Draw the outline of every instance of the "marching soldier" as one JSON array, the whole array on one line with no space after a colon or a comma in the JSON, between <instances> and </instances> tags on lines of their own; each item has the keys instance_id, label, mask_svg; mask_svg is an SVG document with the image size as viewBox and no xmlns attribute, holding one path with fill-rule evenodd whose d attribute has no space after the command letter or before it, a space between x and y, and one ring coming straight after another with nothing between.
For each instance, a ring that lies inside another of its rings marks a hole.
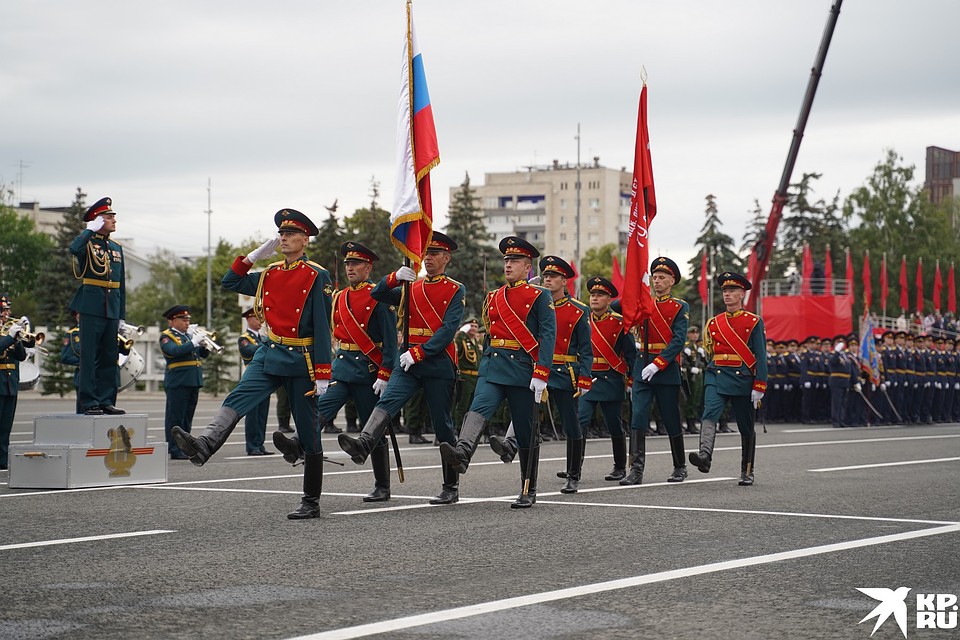
<instances>
[{"instance_id":1,"label":"marching soldier","mask_svg":"<svg viewBox=\"0 0 960 640\"><path fill-rule=\"evenodd\" d=\"M210 352L202 345L202 336L198 333L191 334L189 328L191 316L189 307L185 305L176 305L166 310L162 315L168 322L168 328L162 332L159 341L161 350L166 362L164 377L164 390L166 398L165 415L165 435L171 460L186 460L189 456L180 449L172 434L176 425L188 434L192 428L192 422L203 382L201 359L208 357Z\"/></svg>"},{"instance_id":2,"label":"marching soldier","mask_svg":"<svg viewBox=\"0 0 960 640\"><path fill-rule=\"evenodd\" d=\"M530 508L536 502L539 450L539 430L536 424L536 410L548 385L556 337L556 318L550 293L545 289L529 284L526 279L539 252L531 243L517 236L507 236L500 241L499 248L503 255L506 284L486 296L483 314L484 324L488 329L488 336L480 366L477 389L469 412L465 415L456 444L441 443L440 448L444 463L458 473L464 474L474 454L485 423L504 399L509 405L519 446L521 481L523 489L511 508Z\"/></svg>"},{"instance_id":3,"label":"marching soldier","mask_svg":"<svg viewBox=\"0 0 960 640\"><path fill-rule=\"evenodd\" d=\"M457 349L458 377L459 386L453 416L455 426L461 423L472 402L476 389L478 378L479 363L482 352L482 348L477 338L479 327L478 319L473 317L467 319L465 323L456 334L454 341Z\"/></svg>"},{"instance_id":4,"label":"marching soldier","mask_svg":"<svg viewBox=\"0 0 960 640\"><path fill-rule=\"evenodd\" d=\"M667 482L682 482L687 475L679 406L681 379L679 360L684 347L689 319L689 307L686 302L671 295L672 288L680 279L680 269L672 259L661 256L653 260L650 269L650 278L655 298L655 309L651 317L639 327L639 340L643 351L636 359L633 380L633 413L631 419L631 468L629 474L620 481L621 485L641 484L645 465L645 430L649 424L651 407L655 398L668 436L673 460L673 471Z\"/></svg>"},{"instance_id":5,"label":"marching soldier","mask_svg":"<svg viewBox=\"0 0 960 640\"><path fill-rule=\"evenodd\" d=\"M270 405L270 397L267 397L256 407L246 414L244 421L245 429L246 451L247 455L271 455L272 453L264 448L266 429ZM259 331L262 326L252 307L242 312L241 317L247 321L247 327L238 338L238 347L241 358L245 367L250 364L256 352L262 345Z\"/></svg>"},{"instance_id":6,"label":"marching soldier","mask_svg":"<svg viewBox=\"0 0 960 640\"><path fill-rule=\"evenodd\" d=\"M322 492L323 462L319 415L316 399L327 391L331 376L331 335L330 328L332 281L327 270L307 258L305 250L310 237L319 234L316 226L304 213L291 209L282 209L273 216L279 234L246 255L237 257L221 283L226 289L254 297L254 309L267 325L267 336L261 349L257 350L239 383L230 393L204 433L196 438L176 427L172 431L177 444L195 465L202 466L224 443L243 415L254 409L281 385L286 389L304 458L303 496L299 507L288 515L289 520L319 517L319 499ZM247 273L258 260L272 256L279 246L284 259L273 263L260 273Z\"/></svg>"},{"instance_id":7,"label":"marching soldier","mask_svg":"<svg viewBox=\"0 0 960 640\"><path fill-rule=\"evenodd\" d=\"M740 486L753 485L756 438L754 427L754 409L761 401L766 389L767 374L764 354L765 336L763 321L760 317L743 309L743 298L752 285L742 274L726 271L717 277L726 310L709 320L705 334L705 346L712 359L707 367L705 387L705 407L702 421L699 452L689 454L689 461L702 472L709 473L711 466L717 420L728 402L732 405L740 432L742 452Z\"/></svg>"},{"instance_id":8,"label":"marching soldier","mask_svg":"<svg viewBox=\"0 0 960 640\"><path fill-rule=\"evenodd\" d=\"M703 376L706 364L703 355L703 350L699 344L700 338L699 329L696 325L688 327L687 337L681 357L681 374L682 378L681 391L681 412L685 421L686 432L695 435L700 433L696 423L702 413L703 387Z\"/></svg>"},{"instance_id":9,"label":"marching soldier","mask_svg":"<svg viewBox=\"0 0 960 640\"><path fill-rule=\"evenodd\" d=\"M338 436L339 446L358 464L362 464L382 440L387 428L418 389L424 390L436 438L442 442L453 442L455 438L451 414L456 376L456 351L453 341L463 317L465 288L462 284L446 276L445 269L458 245L445 234L434 231L423 261L426 277L420 280L412 268L404 266L382 278L370 294L381 304L400 305L402 282L409 282L408 308L410 348L399 355L385 390L356 438L344 433ZM442 468L443 482L440 494L430 500L430 504L450 504L459 501L459 475L445 463Z\"/></svg>"},{"instance_id":10,"label":"marching soldier","mask_svg":"<svg viewBox=\"0 0 960 640\"><path fill-rule=\"evenodd\" d=\"M24 327L20 320L10 323L5 334L0 337L0 470L8 469L9 442L17 404L20 378L19 363L27 359L26 346L21 339ZM11 297L4 293L0 298L0 326L7 326L11 316Z\"/></svg>"},{"instance_id":11,"label":"marching soldier","mask_svg":"<svg viewBox=\"0 0 960 640\"><path fill-rule=\"evenodd\" d=\"M396 316L391 306L374 300L371 296L374 285L370 278L374 260L379 260L379 256L359 242L349 241L341 245L340 250L349 286L335 293L333 299L333 336L336 341L337 351L332 364L332 381L327 391L318 401L318 409L321 419L332 420L349 399L354 400L360 421L366 423L379 397L387 386L396 356ZM384 436L370 453L375 483L373 491L363 498L363 502L382 502L390 499L390 464L388 443ZM284 459L293 464L303 455L297 438L289 439L278 431L273 434L274 445L284 454Z\"/></svg>"},{"instance_id":12,"label":"marching soldier","mask_svg":"<svg viewBox=\"0 0 960 640\"><path fill-rule=\"evenodd\" d=\"M125 286L123 250L120 244L109 238L116 229L116 216L110 198L102 198L85 212L83 220L88 226L70 245L70 251L76 259L73 273L81 282L70 305L71 309L78 312L80 317L80 382L78 393L83 412L89 415L116 415L125 413L113 404L117 394L118 380L118 329L125 315Z\"/></svg>"}]
</instances>

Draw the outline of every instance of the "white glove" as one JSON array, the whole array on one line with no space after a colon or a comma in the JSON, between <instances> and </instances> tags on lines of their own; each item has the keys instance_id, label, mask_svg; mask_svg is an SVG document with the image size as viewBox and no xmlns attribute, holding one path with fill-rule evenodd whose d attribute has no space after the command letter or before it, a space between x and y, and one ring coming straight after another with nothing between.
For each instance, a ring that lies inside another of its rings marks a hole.
<instances>
[{"instance_id":1,"label":"white glove","mask_svg":"<svg viewBox=\"0 0 960 640\"><path fill-rule=\"evenodd\" d=\"M15 322L8 328L8 334L11 338L15 338L25 329L19 322Z\"/></svg>"},{"instance_id":2,"label":"white glove","mask_svg":"<svg viewBox=\"0 0 960 640\"><path fill-rule=\"evenodd\" d=\"M960 390L960 382L954 384L954 389L956 390Z\"/></svg>"},{"instance_id":3,"label":"white glove","mask_svg":"<svg viewBox=\"0 0 960 640\"><path fill-rule=\"evenodd\" d=\"M387 386L387 381L379 378L373 383L372 387L374 392L377 396L381 396L383 392Z\"/></svg>"},{"instance_id":4,"label":"white glove","mask_svg":"<svg viewBox=\"0 0 960 640\"><path fill-rule=\"evenodd\" d=\"M36 353L36 349L32 347L28 347L30 348L25 348L25 352L27 357L27 359L33 359Z\"/></svg>"},{"instance_id":5,"label":"white glove","mask_svg":"<svg viewBox=\"0 0 960 640\"><path fill-rule=\"evenodd\" d=\"M803 386L806 389L811 389L812 385L811 382L808 381L804 383Z\"/></svg>"},{"instance_id":6,"label":"white glove","mask_svg":"<svg viewBox=\"0 0 960 640\"><path fill-rule=\"evenodd\" d=\"M587 393L589 392L590 388L586 387L578 387L578 392L580 397L582 397ZM960 383L957 384L960 385Z\"/></svg>"},{"instance_id":7,"label":"white glove","mask_svg":"<svg viewBox=\"0 0 960 640\"><path fill-rule=\"evenodd\" d=\"M280 243L279 236L275 236L266 241L260 246L249 253L246 257L252 263L269 256L275 252Z\"/></svg>"},{"instance_id":8,"label":"white glove","mask_svg":"<svg viewBox=\"0 0 960 640\"><path fill-rule=\"evenodd\" d=\"M534 276L528 280L528 283L532 285L540 285L541 283L541 277L539 276Z\"/></svg>"},{"instance_id":9,"label":"white glove","mask_svg":"<svg viewBox=\"0 0 960 640\"><path fill-rule=\"evenodd\" d=\"M330 381L325 379L321 380L315 380L315 397L319 397L326 393L329 386Z\"/></svg>"},{"instance_id":10,"label":"white glove","mask_svg":"<svg viewBox=\"0 0 960 640\"><path fill-rule=\"evenodd\" d=\"M886 382L882 382L881 384L880 382L879 388L882 390L886 390L887 386L887 384Z\"/></svg>"},{"instance_id":11,"label":"white glove","mask_svg":"<svg viewBox=\"0 0 960 640\"><path fill-rule=\"evenodd\" d=\"M706 353L703 347L698 347L697 350L700 355L705 358L706 357Z\"/></svg>"},{"instance_id":12,"label":"white glove","mask_svg":"<svg viewBox=\"0 0 960 640\"><path fill-rule=\"evenodd\" d=\"M859 382L858 382L854 384L854 389L858 392L862 391L862 384Z\"/></svg>"},{"instance_id":13,"label":"white glove","mask_svg":"<svg viewBox=\"0 0 960 640\"><path fill-rule=\"evenodd\" d=\"M692 351L689 347L685 347L683 351L685 355L690 356L692 356Z\"/></svg>"},{"instance_id":14,"label":"white glove","mask_svg":"<svg viewBox=\"0 0 960 640\"><path fill-rule=\"evenodd\" d=\"M919 387L919 383L914 383L914 386L913 384L914 389L920 388Z\"/></svg>"},{"instance_id":15,"label":"white glove","mask_svg":"<svg viewBox=\"0 0 960 640\"><path fill-rule=\"evenodd\" d=\"M701 371L699 367L691 367L690 370L691 374L696 375L698 375L700 372Z\"/></svg>"},{"instance_id":16,"label":"white glove","mask_svg":"<svg viewBox=\"0 0 960 640\"><path fill-rule=\"evenodd\" d=\"M772 386L774 390L779 390L781 385L777 384L772 385Z\"/></svg>"},{"instance_id":17,"label":"white glove","mask_svg":"<svg viewBox=\"0 0 960 640\"><path fill-rule=\"evenodd\" d=\"M651 363L646 365L641 372L641 377L644 381L648 381L652 379L655 374L659 372L659 367L655 363Z\"/></svg>"},{"instance_id":18,"label":"white glove","mask_svg":"<svg viewBox=\"0 0 960 640\"><path fill-rule=\"evenodd\" d=\"M459 328L459 331L463 333L468 333L471 328L472 324L468 322L463 325Z\"/></svg>"},{"instance_id":19,"label":"white glove","mask_svg":"<svg viewBox=\"0 0 960 640\"><path fill-rule=\"evenodd\" d=\"M409 350L400 355L399 362L404 371L408 371L415 362L414 356L412 354L410 350Z\"/></svg>"},{"instance_id":20,"label":"white glove","mask_svg":"<svg viewBox=\"0 0 960 640\"><path fill-rule=\"evenodd\" d=\"M631 386L627 386L626 389L626 393L628 398L632 399L633 387Z\"/></svg>"},{"instance_id":21,"label":"white glove","mask_svg":"<svg viewBox=\"0 0 960 640\"><path fill-rule=\"evenodd\" d=\"M195 347L200 347L203 341L203 337L200 333L196 333L191 337L191 341Z\"/></svg>"},{"instance_id":22,"label":"white glove","mask_svg":"<svg viewBox=\"0 0 960 640\"><path fill-rule=\"evenodd\" d=\"M198 327L200 325L196 324L190 324L187 329L186 334L188 337L192 338L194 335L195 331Z\"/></svg>"},{"instance_id":23,"label":"white glove","mask_svg":"<svg viewBox=\"0 0 960 640\"><path fill-rule=\"evenodd\" d=\"M764 396L764 392L756 390L751 390L751 402L754 407L759 407L761 401Z\"/></svg>"},{"instance_id":24,"label":"white glove","mask_svg":"<svg viewBox=\"0 0 960 640\"><path fill-rule=\"evenodd\" d=\"M401 266L395 273L395 277L399 280L403 281L412 282L416 280L417 276L416 272L410 267L406 266Z\"/></svg>"},{"instance_id":25,"label":"white glove","mask_svg":"<svg viewBox=\"0 0 960 640\"><path fill-rule=\"evenodd\" d=\"M838 353L842 352L845 348L845 344L842 342L837 342L834 346L834 351Z\"/></svg>"},{"instance_id":26,"label":"white glove","mask_svg":"<svg viewBox=\"0 0 960 640\"><path fill-rule=\"evenodd\" d=\"M876 385L871 383L871 391L876 391L877 387Z\"/></svg>"},{"instance_id":27,"label":"white glove","mask_svg":"<svg viewBox=\"0 0 960 640\"><path fill-rule=\"evenodd\" d=\"M930 386L930 382L925 382L924 384L924 388L929 388Z\"/></svg>"},{"instance_id":28,"label":"white glove","mask_svg":"<svg viewBox=\"0 0 960 640\"><path fill-rule=\"evenodd\" d=\"M936 382L935 384L934 382L936 390L937 389L941 389L942 388L942 384L940 382Z\"/></svg>"},{"instance_id":29,"label":"white glove","mask_svg":"<svg viewBox=\"0 0 960 640\"><path fill-rule=\"evenodd\" d=\"M102 216L98 215L95 218L87 223L86 228L91 231L96 232L100 230L104 226L105 222Z\"/></svg>"},{"instance_id":30,"label":"white glove","mask_svg":"<svg viewBox=\"0 0 960 640\"><path fill-rule=\"evenodd\" d=\"M534 392L535 403L540 404L543 394L547 387L547 382L538 378L532 378L529 387L530 390Z\"/></svg>"}]
</instances>

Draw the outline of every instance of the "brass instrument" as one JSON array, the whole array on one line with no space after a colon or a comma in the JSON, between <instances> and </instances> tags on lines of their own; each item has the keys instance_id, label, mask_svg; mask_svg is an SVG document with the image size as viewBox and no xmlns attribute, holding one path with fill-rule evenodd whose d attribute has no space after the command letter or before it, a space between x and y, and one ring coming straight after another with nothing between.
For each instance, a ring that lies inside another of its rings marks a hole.
<instances>
[{"instance_id":1,"label":"brass instrument","mask_svg":"<svg viewBox=\"0 0 960 640\"><path fill-rule=\"evenodd\" d=\"M123 347L123 348L128 350L132 348L134 343L134 337L143 335L145 328L143 325L136 326L121 322L118 328L118 341Z\"/></svg>"},{"instance_id":2,"label":"brass instrument","mask_svg":"<svg viewBox=\"0 0 960 640\"><path fill-rule=\"evenodd\" d=\"M29 319L25 316L18 319L10 318L0 326L0 335L6 335L13 324L18 323L24 328L17 336L17 340L23 343L27 347L35 348L43 354L49 353L44 347L40 346L44 342L46 337L44 332L31 333L31 325Z\"/></svg>"},{"instance_id":3,"label":"brass instrument","mask_svg":"<svg viewBox=\"0 0 960 640\"><path fill-rule=\"evenodd\" d=\"M217 331L210 331L203 327L195 324L189 326L188 333L191 337L197 335L201 335L201 345L207 349L219 355L223 353L224 347L216 343L217 335Z\"/></svg>"}]
</instances>

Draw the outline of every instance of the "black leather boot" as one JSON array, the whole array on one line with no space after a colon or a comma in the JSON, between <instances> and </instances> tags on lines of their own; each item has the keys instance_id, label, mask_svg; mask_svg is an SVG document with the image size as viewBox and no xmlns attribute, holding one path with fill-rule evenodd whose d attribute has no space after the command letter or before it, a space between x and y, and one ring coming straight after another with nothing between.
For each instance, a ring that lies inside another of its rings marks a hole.
<instances>
[{"instance_id":1,"label":"black leather boot","mask_svg":"<svg viewBox=\"0 0 960 640\"><path fill-rule=\"evenodd\" d=\"M611 436L614 464L612 471L604 479L608 481L618 481L622 479L626 476L626 462L627 454L626 435L620 436Z\"/></svg>"},{"instance_id":2,"label":"black leather boot","mask_svg":"<svg viewBox=\"0 0 960 640\"><path fill-rule=\"evenodd\" d=\"M582 469L583 455L583 439L579 439L567 438L566 443L567 474L565 486L560 489L561 493L569 494L577 492Z\"/></svg>"},{"instance_id":3,"label":"black leather boot","mask_svg":"<svg viewBox=\"0 0 960 640\"><path fill-rule=\"evenodd\" d=\"M674 468L672 474L667 478L667 482L682 482L687 478L688 474L685 462L685 455L682 435L676 435L669 438L670 445Z\"/></svg>"},{"instance_id":4,"label":"black leather boot","mask_svg":"<svg viewBox=\"0 0 960 640\"><path fill-rule=\"evenodd\" d=\"M646 436L638 429L636 430L631 430L630 447L631 466L629 471L625 477L619 481L619 485L638 485L642 483L643 474L645 467L645 442Z\"/></svg>"},{"instance_id":5,"label":"black leather boot","mask_svg":"<svg viewBox=\"0 0 960 640\"><path fill-rule=\"evenodd\" d=\"M686 429L687 433L696 435L700 432L696 425L696 418L687 418L686 423Z\"/></svg>"},{"instance_id":6,"label":"black leather boot","mask_svg":"<svg viewBox=\"0 0 960 640\"><path fill-rule=\"evenodd\" d=\"M754 468L756 437L755 433L748 436L741 435L742 456L741 467L741 476L738 485L743 486L752 486L754 483Z\"/></svg>"},{"instance_id":7,"label":"black leather boot","mask_svg":"<svg viewBox=\"0 0 960 640\"><path fill-rule=\"evenodd\" d=\"M272 439L275 447L279 450L282 455L284 460L292 465L295 465L303 460L304 454L297 435L296 434L289 438L282 431L275 431L272 435Z\"/></svg>"},{"instance_id":8,"label":"black leather boot","mask_svg":"<svg viewBox=\"0 0 960 640\"><path fill-rule=\"evenodd\" d=\"M346 452L356 464L363 464L372 451L379 443L391 421L391 417L388 412L376 406L372 411L362 431L356 438L344 433L338 434L338 443L342 450Z\"/></svg>"},{"instance_id":9,"label":"black leather boot","mask_svg":"<svg viewBox=\"0 0 960 640\"><path fill-rule=\"evenodd\" d=\"M459 475L451 466L446 463L442 463L443 484L441 492L434 498L429 501L430 504L439 505L452 504L458 502L459 498Z\"/></svg>"},{"instance_id":10,"label":"black leather boot","mask_svg":"<svg viewBox=\"0 0 960 640\"><path fill-rule=\"evenodd\" d=\"M191 463L197 466L201 466L223 445L238 423L241 416L234 410L228 407L222 406L205 431L201 436L195 437L184 431L178 426L172 427L171 434L178 448L189 457Z\"/></svg>"},{"instance_id":11,"label":"black leather boot","mask_svg":"<svg viewBox=\"0 0 960 640\"><path fill-rule=\"evenodd\" d=\"M521 468L521 492L516 501L509 506L514 509L531 508L536 501L538 468L539 456L539 446L533 449L520 448L519 452ZM523 489L527 481L528 465L530 468L528 489L525 496Z\"/></svg>"},{"instance_id":12,"label":"black leather boot","mask_svg":"<svg viewBox=\"0 0 960 640\"><path fill-rule=\"evenodd\" d=\"M319 506L319 500L322 488L323 466L323 454L307 454L304 461L303 494L301 503L297 509L287 515L288 519L307 519L319 517L320 513Z\"/></svg>"},{"instance_id":13,"label":"black leather boot","mask_svg":"<svg viewBox=\"0 0 960 640\"><path fill-rule=\"evenodd\" d=\"M455 445L444 442L440 444L440 451L443 462L450 465L452 469L461 474L465 473L475 451L485 424L485 418L479 413L471 411L465 414L458 439Z\"/></svg>"},{"instance_id":14,"label":"black leather boot","mask_svg":"<svg viewBox=\"0 0 960 640\"><path fill-rule=\"evenodd\" d=\"M279 431L286 433L293 433L296 431L290 425L290 416L285 416L281 417L278 417Z\"/></svg>"},{"instance_id":15,"label":"black leather boot","mask_svg":"<svg viewBox=\"0 0 960 640\"><path fill-rule=\"evenodd\" d=\"M385 444L374 448L370 455L371 462L375 481L375 486L372 492L363 498L363 502L380 502L390 500L390 468L389 447Z\"/></svg>"},{"instance_id":16,"label":"black leather boot","mask_svg":"<svg viewBox=\"0 0 960 640\"><path fill-rule=\"evenodd\" d=\"M518 447L516 438L509 436L502 437L495 435L491 435L489 444L491 448L500 458L503 462L508 464L512 462L516 455Z\"/></svg>"},{"instance_id":17,"label":"black leather boot","mask_svg":"<svg viewBox=\"0 0 960 640\"><path fill-rule=\"evenodd\" d=\"M714 447L716 432L716 423L711 420L704 419L701 423L701 428L699 450L697 453L691 452L688 457L689 461L703 473L709 473L712 461L712 454Z\"/></svg>"}]
</instances>

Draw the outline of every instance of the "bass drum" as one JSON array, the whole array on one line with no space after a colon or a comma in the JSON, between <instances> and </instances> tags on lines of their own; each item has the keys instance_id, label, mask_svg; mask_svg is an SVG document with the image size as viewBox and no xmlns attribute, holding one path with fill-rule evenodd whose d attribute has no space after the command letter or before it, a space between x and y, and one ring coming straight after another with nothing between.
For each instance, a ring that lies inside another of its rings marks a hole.
<instances>
[{"instance_id":1,"label":"bass drum","mask_svg":"<svg viewBox=\"0 0 960 640\"><path fill-rule=\"evenodd\" d=\"M119 372L120 376L120 385L118 391L123 391L132 386L144 372L145 362L142 356L137 352L135 348L131 348L130 354L126 356L121 355L119 359L120 368Z\"/></svg>"},{"instance_id":2,"label":"bass drum","mask_svg":"<svg viewBox=\"0 0 960 640\"><path fill-rule=\"evenodd\" d=\"M28 361L24 361L19 364L19 382L18 391L26 391L34 389L38 385L40 377L40 370L38 366L32 362Z\"/></svg>"}]
</instances>

